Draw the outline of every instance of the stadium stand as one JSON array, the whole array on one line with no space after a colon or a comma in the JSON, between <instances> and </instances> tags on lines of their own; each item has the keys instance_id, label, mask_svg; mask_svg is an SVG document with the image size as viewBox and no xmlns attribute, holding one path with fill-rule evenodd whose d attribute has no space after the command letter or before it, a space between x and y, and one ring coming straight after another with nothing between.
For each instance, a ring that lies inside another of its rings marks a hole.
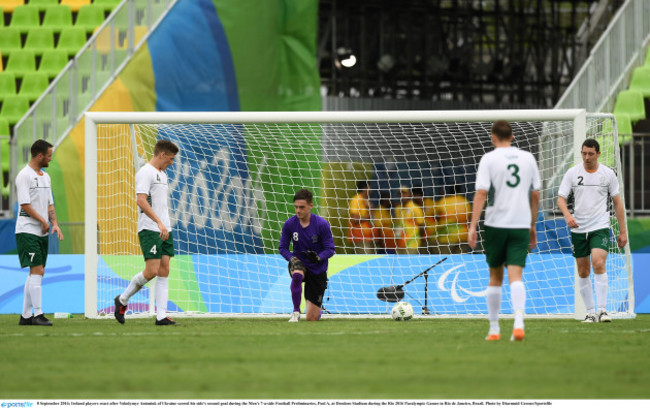
<instances>
[{"instance_id":1,"label":"stadium stand","mask_svg":"<svg viewBox=\"0 0 650 408\"><path fill-rule=\"evenodd\" d=\"M120 4L121 0L96 0L92 3L96 6L100 6L107 12L111 12Z\"/></svg>"},{"instance_id":2,"label":"stadium stand","mask_svg":"<svg viewBox=\"0 0 650 408\"><path fill-rule=\"evenodd\" d=\"M15 76L12 72L0 72L0 102L2 102L6 96L11 96L16 95L17 92Z\"/></svg>"},{"instance_id":3,"label":"stadium stand","mask_svg":"<svg viewBox=\"0 0 650 408\"><path fill-rule=\"evenodd\" d=\"M613 113L618 114L623 113L628 115L633 125L640 120L646 118L643 95L641 92L634 90L623 90L617 95Z\"/></svg>"},{"instance_id":4,"label":"stadium stand","mask_svg":"<svg viewBox=\"0 0 650 408\"><path fill-rule=\"evenodd\" d=\"M78 12L83 6L91 4L91 0L61 0L60 4L63 5L69 6L73 12Z\"/></svg>"},{"instance_id":5,"label":"stadium stand","mask_svg":"<svg viewBox=\"0 0 650 408\"><path fill-rule=\"evenodd\" d=\"M16 28L10 27L3 27L0 31L0 48L3 56L8 57L13 51L22 49L20 30Z\"/></svg>"},{"instance_id":6,"label":"stadium stand","mask_svg":"<svg viewBox=\"0 0 650 408\"><path fill-rule=\"evenodd\" d=\"M104 8L101 6L97 6L90 4L92 5L85 5L79 10L75 24L75 27L85 28L86 32L91 33L104 22L105 18Z\"/></svg>"},{"instance_id":7,"label":"stadium stand","mask_svg":"<svg viewBox=\"0 0 650 408\"><path fill-rule=\"evenodd\" d=\"M50 78L56 77L61 70L66 66L69 60L68 58L68 54L66 51L53 49L46 51L43 55L38 70L38 72L47 74Z\"/></svg>"},{"instance_id":8,"label":"stadium stand","mask_svg":"<svg viewBox=\"0 0 650 408\"><path fill-rule=\"evenodd\" d=\"M19 29L21 33L27 33L30 28L36 27L40 25L40 21L39 8L36 6L24 5L16 7L11 16L11 19L9 27L11 27Z\"/></svg>"},{"instance_id":9,"label":"stadium stand","mask_svg":"<svg viewBox=\"0 0 650 408\"><path fill-rule=\"evenodd\" d=\"M71 11L70 7L62 5L48 7L45 12L45 16L43 22L43 27L48 27L52 28L55 32L60 33L64 29L73 25L72 11Z\"/></svg>"},{"instance_id":10,"label":"stadium stand","mask_svg":"<svg viewBox=\"0 0 650 408\"><path fill-rule=\"evenodd\" d=\"M29 101L27 97L23 96L13 95L15 96L9 96L4 99L0 112L0 116L6 119L10 126L15 125L29 109Z\"/></svg>"},{"instance_id":11,"label":"stadium stand","mask_svg":"<svg viewBox=\"0 0 650 408\"><path fill-rule=\"evenodd\" d=\"M24 49L33 51L36 56L41 56L46 51L54 48L54 33L52 29L48 27L37 27L35 28L31 28L28 33L25 44Z\"/></svg>"},{"instance_id":12,"label":"stadium stand","mask_svg":"<svg viewBox=\"0 0 650 408\"><path fill-rule=\"evenodd\" d=\"M0 8L2 8L3 12L6 13L13 13L16 8L20 6L24 5L25 1L23 0L0 0Z\"/></svg>"},{"instance_id":13,"label":"stadium stand","mask_svg":"<svg viewBox=\"0 0 650 408\"><path fill-rule=\"evenodd\" d=\"M630 84L629 89L633 90L637 90L643 94L644 98L650 98L650 65L646 66L637 67L633 72Z\"/></svg>"},{"instance_id":14,"label":"stadium stand","mask_svg":"<svg viewBox=\"0 0 650 408\"><path fill-rule=\"evenodd\" d=\"M77 54L78 51L86 44L87 38L85 29L77 27L70 27L62 30L56 48L58 50L66 51L69 57L71 57Z\"/></svg>"},{"instance_id":15,"label":"stadium stand","mask_svg":"<svg viewBox=\"0 0 650 408\"><path fill-rule=\"evenodd\" d=\"M22 78L26 73L36 71L36 66L35 55L33 51L24 49L12 52L8 59L7 65L5 69L6 72L13 72L17 78Z\"/></svg>"},{"instance_id":16,"label":"stadium stand","mask_svg":"<svg viewBox=\"0 0 650 408\"><path fill-rule=\"evenodd\" d=\"M36 72L34 73L30 73L25 75L22 81L18 95L24 96L28 98L30 103L33 103L47 88L49 84L49 79L47 73Z\"/></svg>"},{"instance_id":17,"label":"stadium stand","mask_svg":"<svg viewBox=\"0 0 650 408\"><path fill-rule=\"evenodd\" d=\"M30 0L28 4L31 6L35 6L39 8L39 11L43 12L49 7L54 6L58 6L59 3L58 0Z\"/></svg>"}]
</instances>

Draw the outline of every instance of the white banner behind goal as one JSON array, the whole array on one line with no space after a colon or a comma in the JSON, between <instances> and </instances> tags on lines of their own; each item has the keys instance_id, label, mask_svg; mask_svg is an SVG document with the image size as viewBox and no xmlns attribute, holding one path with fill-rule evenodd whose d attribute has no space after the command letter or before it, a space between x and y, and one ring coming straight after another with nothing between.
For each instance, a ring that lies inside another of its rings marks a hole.
<instances>
[{"instance_id":1,"label":"white banner behind goal","mask_svg":"<svg viewBox=\"0 0 650 408\"><path fill-rule=\"evenodd\" d=\"M170 139L181 148L174 164L167 169L175 255L171 262L169 311L187 314L283 314L292 312L286 261L278 254L278 242L283 222L294 214L292 198L296 190L309 187L315 194L314 212L325 217L331 224L337 253L330 261L329 283L324 302L325 311L334 315L366 316L385 315L393 305L376 298L379 287L403 284L440 260L447 257L446 261L404 287L407 301L414 305L416 313L445 316L480 316L487 313L484 296L488 275L481 244L472 252L465 242L478 160L491 148L489 132L493 121L506 118L513 126L516 146L534 153L544 179L537 225L539 244L529 255L524 275L528 291L527 314L541 316L572 316L583 313L574 289L574 268L568 228L555 205L559 184L565 171L580 159L579 148L585 137L596 137L601 144L601 162L613 168L621 178L617 139L612 115L587 115L581 110L512 111L192 113L87 113L85 171L86 317L111 315L114 298L144 266L137 236L137 213L134 181L136 170L150 159L156 139ZM613 228L607 265L610 289L608 308L615 317L633 317L633 296L629 248L617 249L614 237L618 227L611 211ZM364 180L370 188L371 219L362 231L350 229L350 203ZM129 313L148 316L153 310L151 283L130 301ZM508 313L507 291L503 310Z\"/></svg>"}]
</instances>

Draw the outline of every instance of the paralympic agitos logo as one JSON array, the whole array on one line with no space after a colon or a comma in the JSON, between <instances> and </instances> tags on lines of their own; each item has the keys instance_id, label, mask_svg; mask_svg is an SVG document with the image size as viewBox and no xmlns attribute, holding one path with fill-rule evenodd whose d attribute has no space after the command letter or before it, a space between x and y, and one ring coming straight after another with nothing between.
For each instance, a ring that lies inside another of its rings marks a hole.
<instances>
[{"instance_id":1,"label":"paralympic agitos logo","mask_svg":"<svg viewBox=\"0 0 650 408\"><path fill-rule=\"evenodd\" d=\"M461 275L466 268L464 263L453 267L442 274L438 280L437 285L440 290L450 293L452 299L457 303L462 303L466 301L471 297L485 297L486 293L486 290L478 291L472 291L463 287L461 283L459 283L459 275ZM447 288L447 282L452 275L450 286Z\"/></svg>"}]
</instances>

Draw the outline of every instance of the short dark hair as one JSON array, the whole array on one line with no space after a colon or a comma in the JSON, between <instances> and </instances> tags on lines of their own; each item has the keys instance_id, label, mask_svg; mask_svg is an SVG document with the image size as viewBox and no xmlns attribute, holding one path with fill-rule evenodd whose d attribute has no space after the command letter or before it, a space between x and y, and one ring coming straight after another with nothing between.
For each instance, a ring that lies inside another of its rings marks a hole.
<instances>
[{"instance_id":1,"label":"short dark hair","mask_svg":"<svg viewBox=\"0 0 650 408\"><path fill-rule=\"evenodd\" d=\"M600 146L598 141L594 139L587 139L583 142L582 147L595 148L596 153L599 153L600 151Z\"/></svg>"},{"instance_id":2,"label":"short dark hair","mask_svg":"<svg viewBox=\"0 0 650 408\"><path fill-rule=\"evenodd\" d=\"M509 122L504 120L499 120L494 122L491 129L491 134L495 135L498 139L502 141L507 140L512 136L512 128Z\"/></svg>"},{"instance_id":3,"label":"short dark hair","mask_svg":"<svg viewBox=\"0 0 650 408\"><path fill-rule=\"evenodd\" d=\"M179 149L177 145L175 145L172 141L160 139L162 140L158 140L154 148L154 156L156 156L162 152L164 152L176 155L178 153Z\"/></svg>"},{"instance_id":4,"label":"short dark hair","mask_svg":"<svg viewBox=\"0 0 650 408\"><path fill-rule=\"evenodd\" d=\"M307 189L304 188L297 191L294 196L293 199L294 203L297 200L305 200L309 203L312 203L313 197L313 195L311 191Z\"/></svg>"},{"instance_id":5,"label":"short dark hair","mask_svg":"<svg viewBox=\"0 0 650 408\"><path fill-rule=\"evenodd\" d=\"M369 186L368 182L364 180L361 180L356 183L357 191L357 192L361 192L363 190L367 189Z\"/></svg>"},{"instance_id":6,"label":"short dark hair","mask_svg":"<svg viewBox=\"0 0 650 408\"><path fill-rule=\"evenodd\" d=\"M412 190L412 194L415 196L419 196L423 197L424 196L424 192L423 188L418 186L419 187L413 187Z\"/></svg>"},{"instance_id":7,"label":"short dark hair","mask_svg":"<svg viewBox=\"0 0 650 408\"><path fill-rule=\"evenodd\" d=\"M39 154L41 154L46 155L49 149L53 147L54 146L50 143L42 139L39 139L32 144L31 149L31 157L35 157Z\"/></svg>"}]
</instances>

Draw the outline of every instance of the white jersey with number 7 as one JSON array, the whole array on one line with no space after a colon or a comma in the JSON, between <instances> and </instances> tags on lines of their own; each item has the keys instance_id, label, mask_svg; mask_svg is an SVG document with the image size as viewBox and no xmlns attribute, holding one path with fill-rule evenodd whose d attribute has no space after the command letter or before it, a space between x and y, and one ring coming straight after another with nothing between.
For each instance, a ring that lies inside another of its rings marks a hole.
<instances>
[{"instance_id":1,"label":"white jersey with number 7","mask_svg":"<svg viewBox=\"0 0 650 408\"><path fill-rule=\"evenodd\" d=\"M537 164L533 155L529 152L513 147L499 147L481 157L477 173L476 184L476 190L487 190L487 206L485 220L485 225L498 228L515 229L528 229L531 225L530 192L541 189L541 181Z\"/></svg>"}]
</instances>

